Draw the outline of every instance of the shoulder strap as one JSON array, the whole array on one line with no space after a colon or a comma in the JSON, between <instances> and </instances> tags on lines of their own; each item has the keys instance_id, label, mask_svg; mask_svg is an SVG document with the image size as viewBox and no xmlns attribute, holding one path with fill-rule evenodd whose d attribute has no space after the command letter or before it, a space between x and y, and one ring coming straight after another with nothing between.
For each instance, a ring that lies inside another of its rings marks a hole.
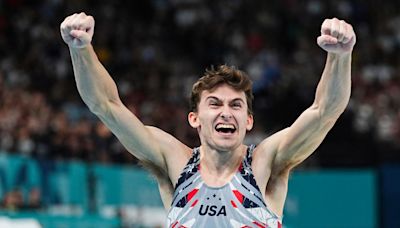
<instances>
[{"instance_id":1,"label":"shoulder strap","mask_svg":"<svg viewBox=\"0 0 400 228\"><path fill-rule=\"evenodd\" d=\"M255 148L255 145L253 144L249 146L248 146L247 150L246 155L243 162L243 168L250 168L251 170L252 158L253 152Z\"/></svg>"},{"instance_id":2,"label":"shoulder strap","mask_svg":"<svg viewBox=\"0 0 400 228\"><path fill-rule=\"evenodd\" d=\"M241 177L258 191L260 192L260 190L255 180L254 176L252 172L251 164L252 162L252 158L253 152L255 148L255 145L250 145L248 147L246 155L239 170Z\"/></svg>"},{"instance_id":3,"label":"shoulder strap","mask_svg":"<svg viewBox=\"0 0 400 228\"><path fill-rule=\"evenodd\" d=\"M192 156L189 160L188 162L181 173L181 174L175 187L175 190L184 182L192 176L197 172L199 168L200 158L200 151L199 147L197 147L193 149Z\"/></svg>"}]
</instances>

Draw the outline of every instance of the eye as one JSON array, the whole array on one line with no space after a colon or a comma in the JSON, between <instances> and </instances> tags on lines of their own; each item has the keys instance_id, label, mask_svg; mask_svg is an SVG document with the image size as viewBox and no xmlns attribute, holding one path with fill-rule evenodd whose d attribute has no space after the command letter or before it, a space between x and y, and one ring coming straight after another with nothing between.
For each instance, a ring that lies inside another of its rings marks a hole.
<instances>
[{"instance_id":1,"label":"eye","mask_svg":"<svg viewBox=\"0 0 400 228\"><path fill-rule=\"evenodd\" d=\"M236 109L238 109L242 107L242 104L240 102L236 102L231 105L231 106Z\"/></svg>"},{"instance_id":2,"label":"eye","mask_svg":"<svg viewBox=\"0 0 400 228\"><path fill-rule=\"evenodd\" d=\"M214 107L216 107L220 106L220 103L216 101L210 101L209 104L209 106Z\"/></svg>"}]
</instances>

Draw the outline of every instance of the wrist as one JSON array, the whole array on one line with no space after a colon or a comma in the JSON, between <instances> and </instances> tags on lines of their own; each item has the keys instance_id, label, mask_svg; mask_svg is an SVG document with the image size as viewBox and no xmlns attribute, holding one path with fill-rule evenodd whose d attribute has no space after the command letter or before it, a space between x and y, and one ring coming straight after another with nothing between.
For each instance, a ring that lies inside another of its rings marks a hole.
<instances>
[{"instance_id":1,"label":"wrist","mask_svg":"<svg viewBox=\"0 0 400 228\"><path fill-rule=\"evenodd\" d=\"M339 60L340 59L346 59L351 58L352 52L353 51L349 51L349 52L338 53L332 52L328 52L328 58Z\"/></svg>"},{"instance_id":2,"label":"wrist","mask_svg":"<svg viewBox=\"0 0 400 228\"><path fill-rule=\"evenodd\" d=\"M93 50L93 48L91 44L89 44L81 47L71 46L73 45L69 46L68 45L71 55L72 53L74 54L78 54L82 55L90 53L91 50Z\"/></svg>"},{"instance_id":3,"label":"wrist","mask_svg":"<svg viewBox=\"0 0 400 228\"><path fill-rule=\"evenodd\" d=\"M93 57L97 58L97 57L91 44L90 44L83 47L71 47L69 48L70 54L72 59L77 60L83 61L87 63L89 63L93 61Z\"/></svg>"},{"instance_id":4,"label":"wrist","mask_svg":"<svg viewBox=\"0 0 400 228\"><path fill-rule=\"evenodd\" d=\"M90 44L80 46L72 45L74 44L68 45L68 47L69 49L75 51L83 51L88 49L91 44L89 43Z\"/></svg>"}]
</instances>

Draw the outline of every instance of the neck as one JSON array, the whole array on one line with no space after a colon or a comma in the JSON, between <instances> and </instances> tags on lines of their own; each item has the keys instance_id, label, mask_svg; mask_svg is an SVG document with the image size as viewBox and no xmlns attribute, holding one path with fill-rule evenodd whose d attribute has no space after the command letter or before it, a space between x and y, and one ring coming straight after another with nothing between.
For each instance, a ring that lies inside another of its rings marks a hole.
<instances>
[{"instance_id":1,"label":"neck","mask_svg":"<svg viewBox=\"0 0 400 228\"><path fill-rule=\"evenodd\" d=\"M207 146L201 146L200 148L201 154L200 161L202 169L211 175L216 176L223 178L229 176L236 171L242 161L246 151L246 145L242 145L232 151L220 151L211 148Z\"/></svg>"}]
</instances>

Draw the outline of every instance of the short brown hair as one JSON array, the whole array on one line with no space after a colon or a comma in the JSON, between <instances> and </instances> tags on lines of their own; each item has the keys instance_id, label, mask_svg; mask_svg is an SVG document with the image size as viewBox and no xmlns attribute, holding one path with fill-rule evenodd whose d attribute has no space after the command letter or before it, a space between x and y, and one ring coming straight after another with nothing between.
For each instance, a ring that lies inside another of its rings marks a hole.
<instances>
[{"instance_id":1,"label":"short brown hair","mask_svg":"<svg viewBox=\"0 0 400 228\"><path fill-rule=\"evenodd\" d=\"M248 114L253 114L252 103L253 99L252 86L252 82L248 76L245 72L239 70L232 66L220 65L216 69L212 66L211 68L206 70L203 76L193 85L191 94L190 99L190 110L196 113L201 96L202 91L208 91L212 92L219 86L223 84L227 84L237 91L243 91L246 96Z\"/></svg>"}]
</instances>

